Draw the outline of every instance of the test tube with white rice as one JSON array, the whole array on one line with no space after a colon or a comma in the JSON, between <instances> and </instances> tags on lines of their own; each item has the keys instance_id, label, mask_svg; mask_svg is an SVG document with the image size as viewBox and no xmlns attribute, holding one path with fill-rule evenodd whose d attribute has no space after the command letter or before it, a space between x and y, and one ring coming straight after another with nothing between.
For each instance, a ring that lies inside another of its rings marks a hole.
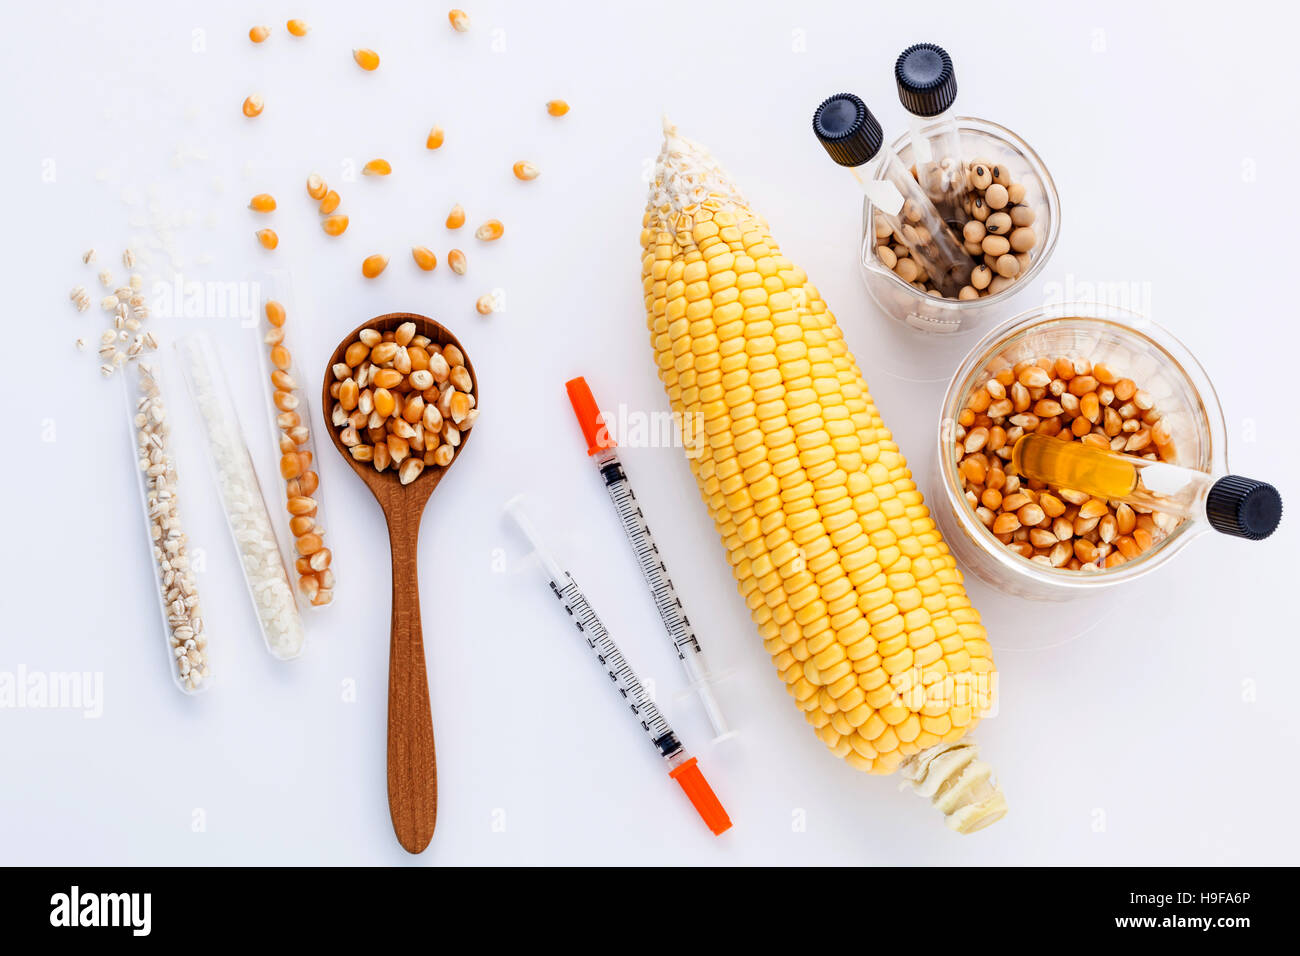
<instances>
[{"instance_id":1,"label":"test tube with white rice","mask_svg":"<svg viewBox=\"0 0 1300 956\"><path fill-rule=\"evenodd\" d=\"M185 337L177 343L187 385L202 422L214 478L266 647L278 659L292 659L301 652L305 633L286 566L229 391L222 376L216 352L207 336L200 333Z\"/></svg>"}]
</instances>

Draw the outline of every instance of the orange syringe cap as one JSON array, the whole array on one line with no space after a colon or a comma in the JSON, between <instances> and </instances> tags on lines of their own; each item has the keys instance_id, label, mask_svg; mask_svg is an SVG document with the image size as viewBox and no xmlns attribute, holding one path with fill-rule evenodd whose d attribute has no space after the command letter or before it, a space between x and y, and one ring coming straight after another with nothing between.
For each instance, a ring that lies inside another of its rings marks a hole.
<instances>
[{"instance_id":1,"label":"orange syringe cap","mask_svg":"<svg viewBox=\"0 0 1300 956\"><path fill-rule=\"evenodd\" d=\"M690 758L669 772L670 776L679 784L701 817L715 835L719 835L732 827L731 820L700 770L695 756Z\"/></svg>"},{"instance_id":2,"label":"orange syringe cap","mask_svg":"<svg viewBox=\"0 0 1300 956\"><path fill-rule=\"evenodd\" d=\"M616 447L597 404L584 378L577 377L566 382L566 390L588 446L588 455L594 455L603 450Z\"/></svg>"}]
</instances>

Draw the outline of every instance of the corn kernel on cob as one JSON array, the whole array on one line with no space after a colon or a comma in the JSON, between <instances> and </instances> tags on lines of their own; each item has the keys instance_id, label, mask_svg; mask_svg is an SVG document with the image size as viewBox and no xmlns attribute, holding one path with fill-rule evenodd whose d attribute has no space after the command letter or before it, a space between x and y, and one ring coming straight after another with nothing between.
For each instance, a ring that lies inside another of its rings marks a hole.
<instances>
[{"instance_id":1,"label":"corn kernel on cob","mask_svg":"<svg viewBox=\"0 0 1300 956\"><path fill-rule=\"evenodd\" d=\"M759 632L780 676L825 745L856 768L881 775L897 771L946 815L949 826L966 833L1000 819L1007 807L974 743L961 740L992 704L995 671L987 635L899 450L883 423L834 318L805 274L786 258L730 178L706 151L667 125L651 188L640 239L647 319L662 381L683 424L690 463Z\"/></svg>"}]
</instances>

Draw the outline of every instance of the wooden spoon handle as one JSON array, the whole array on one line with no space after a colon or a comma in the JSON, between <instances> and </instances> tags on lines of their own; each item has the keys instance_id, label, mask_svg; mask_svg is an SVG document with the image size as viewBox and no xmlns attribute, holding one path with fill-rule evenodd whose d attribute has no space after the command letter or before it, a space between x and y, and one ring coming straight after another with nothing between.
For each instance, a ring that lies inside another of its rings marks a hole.
<instances>
[{"instance_id":1,"label":"wooden spoon handle","mask_svg":"<svg viewBox=\"0 0 1300 956\"><path fill-rule=\"evenodd\" d=\"M409 853L420 853L428 846L435 829L437 801L435 748L420 613L417 573L417 547L420 522L419 508L414 515L400 507L387 517L392 555L392 610L389 677L387 768L390 815L399 842Z\"/></svg>"}]
</instances>

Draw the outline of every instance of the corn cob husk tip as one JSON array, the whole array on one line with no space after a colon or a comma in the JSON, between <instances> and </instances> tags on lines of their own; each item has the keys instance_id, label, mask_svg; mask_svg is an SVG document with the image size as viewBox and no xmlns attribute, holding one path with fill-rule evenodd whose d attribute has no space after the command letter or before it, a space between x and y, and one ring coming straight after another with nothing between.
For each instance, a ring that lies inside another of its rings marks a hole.
<instances>
[{"instance_id":1,"label":"corn cob husk tip","mask_svg":"<svg viewBox=\"0 0 1300 956\"><path fill-rule=\"evenodd\" d=\"M994 779L992 766L979 758L979 745L968 737L954 743L941 743L916 754L904 761L898 770L903 778L900 789L911 788L914 793L930 801L934 807L944 814L947 827L964 834L973 833L998 821L1007 814L1006 800Z\"/></svg>"}]
</instances>

